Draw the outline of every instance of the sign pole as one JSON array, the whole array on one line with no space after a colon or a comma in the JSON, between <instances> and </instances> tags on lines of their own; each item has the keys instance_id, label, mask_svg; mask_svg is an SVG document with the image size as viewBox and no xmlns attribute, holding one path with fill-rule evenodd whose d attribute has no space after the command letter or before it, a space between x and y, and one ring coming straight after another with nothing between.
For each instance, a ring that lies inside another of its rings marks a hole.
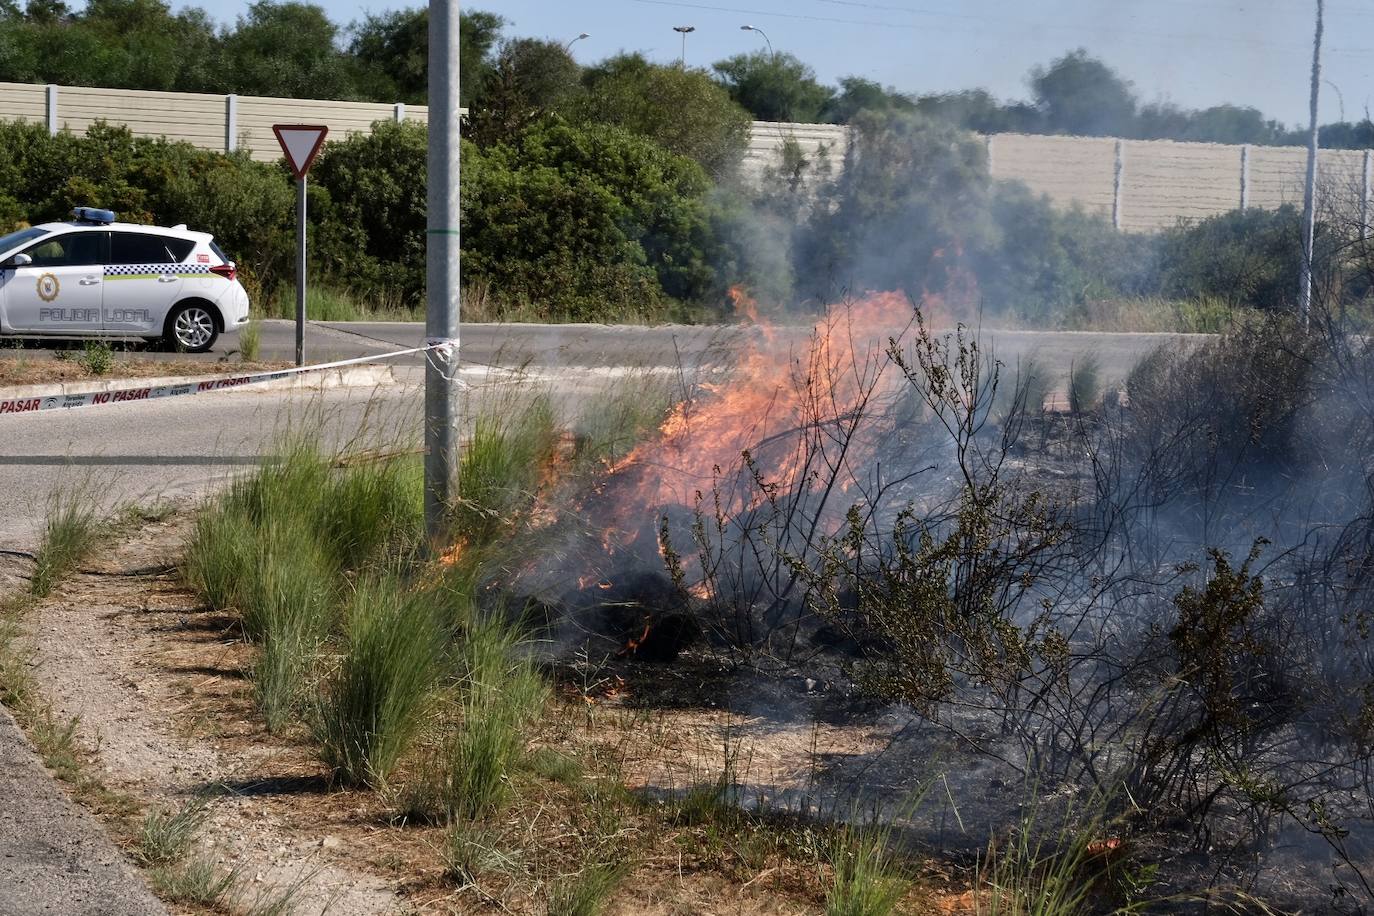
<instances>
[{"instance_id":1,"label":"sign pole","mask_svg":"<svg viewBox=\"0 0 1374 916\"><path fill-rule=\"evenodd\" d=\"M428 77L429 108L426 266L427 270L426 344L433 348L427 352L425 380L425 524L431 549L442 549L447 530L449 510L457 496L460 407L454 382L459 363L460 289L459 181L460 177L459 0L430 0L428 30L429 54Z\"/></svg>"},{"instance_id":2,"label":"sign pole","mask_svg":"<svg viewBox=\"0 0 1374 916\"><path fill-rule=\"evenodd\" d=\"M306 262L307 240L307 176L303 175L297 179L297 254L296 277L296 330L295 357L297 366L304 366L304 333L306 317Z\"/></svg>"},{"instance_id":3,"label":"sign pole","mask_svg":"<svg viewBox=\"0 0 1374 916\"><path fill-rule=\"evenodd\" d=\"M296 181L297 193L296 312L296 341L295 354L297 367L304 365L304 336L306 315L307 229L307 189L308 173L323 145L329 129L324 125L290 124L274 124L272 128Z\"/></svg>"}]
</instances>

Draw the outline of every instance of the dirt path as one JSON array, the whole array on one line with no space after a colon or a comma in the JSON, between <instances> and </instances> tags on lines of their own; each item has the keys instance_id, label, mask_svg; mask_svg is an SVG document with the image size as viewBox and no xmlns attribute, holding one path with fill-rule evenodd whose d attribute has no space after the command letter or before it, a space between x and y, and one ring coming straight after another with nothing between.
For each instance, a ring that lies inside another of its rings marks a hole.
<instances>
[{"instance_id":1,"label":"dirt path","mask_svg":"<svg viewBox=\"0 0 1374 916\"><path fill-rule=\"evenodd\" d=\"M251 710L242 671L245 650L223 620L201 610L179 584L173 565L181 550L187 522L177 518L148 525L132 537L110 546L32 614L40 687L62 718L80 717L79 735L94 752L105 786L143 801L149 808L180 806L201 793L215 793L200 841L202 854L240 875L240 902L252 906L292 891L296 913L367 914L405 911L388 880L350 868L342 859L343 842L330 831L341 813L355 813L359 800L329 789L317 765L301 745L266 737Z\"/></svg>"}]
</instances>

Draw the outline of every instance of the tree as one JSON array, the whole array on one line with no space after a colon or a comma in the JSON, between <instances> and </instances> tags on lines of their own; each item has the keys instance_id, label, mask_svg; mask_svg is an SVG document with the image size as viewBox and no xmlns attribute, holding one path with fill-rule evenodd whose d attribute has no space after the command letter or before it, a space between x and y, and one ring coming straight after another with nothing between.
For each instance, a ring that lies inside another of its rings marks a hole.
<instances>
[{"instance_id":1,"label":"tree","mask_svg":"<svg viewBox=\"0 0 1374 916\"><path fill-rule=\"evenodd\" d=\"M1051 132L1095 136L1130 136L1133 130L1137 104L1131 85L1103 63L1089 56L1086 50L1080 48L1054 61L1048 69L1038 67L1031 70L1030 81L1037 106L1045 116L1046 126Z\"/></svg>"},{"instance_id":2,"label":"tree","mask_svg":"<svg viewBox=\"0 0 1374 916\"><path fill-rule=\"evenodd\" d=\"M524 38L504 42L480 95L473 99L473 110L469 117L471 138L480 145L511 141L528 126L581 91L581 69L563 45L550 41Z\"/></svg>"},{"instance_id":3,"label":"tree","mask_svg":"<svg viewBox=\"0 0 1374 916\"><path fill-rule=\"evenodd\" d=\"M29 0L26 6L26 18L31 22L44 25L51 25L71 19L72 12L69 6L62 0Z\"/></svg>"},{"instance_id":4,"label":"tree","mask_svg":"<svg viewBox=\"0 0 1374 916\"><path fill-rule=\"evenodd\" d=\"M734 100L760 121L817 123L834 94L833 90L818 83L813 70L793 55L760 51L749 54L741 54L719 62L713 66L721 82Z\"/></svg>"},{"instance_id":5,"label":"tree","mask_svg":"<svg viewBox=\"0 0 1374 916\"><path fill-rule=\"evenodd\" d=\"M355 23L349 49L367 75L370 95L375 99L383 95L409 103L423 103L427 96L428 42L428 8L415 8L368 15L361 24Z\"/></svg>"},{"instance_id":6,"label":"tree","mask_svg":"<svg viewBox=\"0 0 1374 916\"><path fill-rule=\"evenodd\" d=\"M420 7L367 16L362 23L354 25L350 50L369 79L372 98L422 103L427 99L428 39L428 7ZM481 11L461 11L460 16L459 58L461 76L460 103L467 106L485 84L490 68L489 56L496 44L505 21L498 15Z\"/></svg>"},{"instance_id":7,"label":"tree","mask_svg":"<svg viewBox=\"0 0 1374 916\"><path fill-rule=\"evenodd\" d=\"M1319 132L1321 148L1329 149L1367 149L1374 148L1374 122L1367 117L1360 122L1338 122L1321 126Z\"/></svg>"},{"instance_id":8,"label":"tree","mask_svg":"<svg viewBox=\"0 0 1374 916\"><path fill-rule=\"evenodd\" d=\"M902 290L919 303L926 292L943 292L965 268L963 251L983 249L995 243L995 231L988 217L988 172L984 145L978 137L917 115L881 115L864 112L852 124L851 151L846 168L820 199L794 257L800 293L822 301L833 301L840 294L870 290Z\"/></svg>"},{"instance_id":9,"label":"tree","mask_svg":"<svg viewBox=\"0 0 1374 916\"><path fill-rule=\"evenodd\" d=\"M621 54L585 71L582 81L587 90L562 108L569 121L589 126L597 124L615 125L650 139L671 152L694 159L713 176L725 175L738 162L749 137L749 115L717 84L701 71L651 64L638 54Z\"/></svg>"},{"instance_id":10,"label":"tree","mask_svg":"<svg viewBox=\"0 0 1374 916\"><path fill-rule=\"evenodd\" d=\"M985 90L976 89L944 94L923 96L915 102L915 109L924 115L965 129L987 134L1008 132L1037 133L1043 131L1043 116L1036 107L1020 102L1003 105Z\"/></svg>"},{"instance_id":11,"label":"tree","mask_svg":"<svg viewBox=\"0 0 1374 916\"><path fill-rule=\"evenodd\" d=\"M1260 111L1251 107L1220 105L1197 111L1186 111L1167 104L1146 105L1140 110L1136 135L1144 139L1164 138L1177 140L1237 144L1271 144L1284 142L1286 132L1283 126L1272 120L1266 120Z\"/></svg>"},{"instance_id":12,"label":"tree","mask_svg":"<svg viewBox=\"0 0 1374 916\"><path fill-rule=\"evenodd\" d=\"M847 123L862 111L884 112L914 111L914 103L910 97L890 88L885 88L878 83L856 76L841 77L839 94L833 96L827 104L823 113L824 119L832 123Z\"/></svg>"},{"instance_id":13,"label":"tree","mask_svg":"<svg viewBox=\"0 0 1374 916\"><path fill-rule=\"evenodd\" d=\"M278 3L271 0L255 0L225 42L226 76L232 90L242 94L303 98L354 99L360 97L352 63L336 46L340 31L320 6L293 0Z\"/></svg>"}]
</instances>

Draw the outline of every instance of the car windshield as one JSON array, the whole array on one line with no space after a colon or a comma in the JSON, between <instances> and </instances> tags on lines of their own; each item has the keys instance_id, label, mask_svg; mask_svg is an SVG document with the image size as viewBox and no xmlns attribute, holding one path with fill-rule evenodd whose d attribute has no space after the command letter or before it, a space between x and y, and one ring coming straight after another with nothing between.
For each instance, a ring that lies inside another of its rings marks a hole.
<instances>
[{"instance_id":1,"label":"car windshield","mask_svg":"<svg viewBox=\"0 0 1374 916\"><path fill-rule=\"evenodd\" d=\"M0 255L23 245L48 233L50 230L38 227L22 229L0 237Z\"/></svg>"}]
</instances>

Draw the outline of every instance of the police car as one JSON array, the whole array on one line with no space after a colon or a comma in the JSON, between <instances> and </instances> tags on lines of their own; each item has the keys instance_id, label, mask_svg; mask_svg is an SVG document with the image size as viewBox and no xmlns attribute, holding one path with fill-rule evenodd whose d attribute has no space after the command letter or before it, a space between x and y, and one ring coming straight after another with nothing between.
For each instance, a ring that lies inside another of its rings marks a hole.
<instances>
[{"instance_id":1,"label":"police car","mask_svg":"<svg viewBox=\"0 0 1374 916\"><path fill-rule=\"evenodd\" d=\"M83 207L74 209L71 221L47 223L0 236L0 335L84 337L141 337L178 350L195 353L209 351L221 333L233 333L248 321L249 297L236 276L236 267L207 233L188 231L185 225L166 228L118 223L113 212Z\"/></svg>"}]
</instances>

